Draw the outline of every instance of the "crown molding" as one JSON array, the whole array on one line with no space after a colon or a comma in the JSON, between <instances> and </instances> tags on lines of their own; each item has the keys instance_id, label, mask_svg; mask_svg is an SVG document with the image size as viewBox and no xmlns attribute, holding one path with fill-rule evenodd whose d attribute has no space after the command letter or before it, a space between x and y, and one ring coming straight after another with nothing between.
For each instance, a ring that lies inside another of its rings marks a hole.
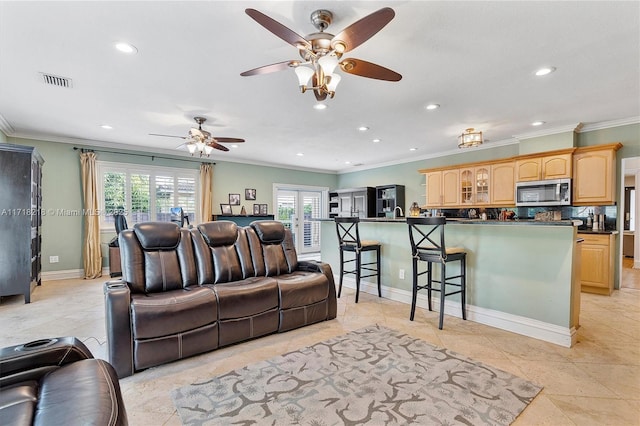
<instances>
[{"instance_id":1,"label":"crown molding","mask_svg":"<svg viewBox=\"0 0 640 426\"><path fill-rule=\"evenodd\" d=\"M483 150L496 148L498 147L511 145L520 143L519 141L513 138L508 139L488 142L486 142L477 147L461 149L457 147L453 149L436 153L421 155L415 157L409 160L405 159L394 160L392 161L370 165L355 166L347 169L342 169L337 172L338 175L367 170L409 163L453 155L456 155L470 152L472 150Z\"/></svg>"},{"instance_id":2,"label":"crown molding","mask_svg":"<svg viewBox=\"0 0 640 426\"><path fill-rule=\"evenodd\" d=\"M7 136L13 136L15 130L10 124L4 117L1 113L0 116L0 131L1 131Z\"/></svg>"},{"instance_id":3,"label":"crown molding","mask_svg":"<svg viewBox=\"0 0 640 426\"><path fill-rule=\"evenodd\" d=\"M624 119L613 120L609 121L586 124L583 127L579 132L586 132L604 129L622 126L636 124L640 124L640 115L635 117L631 117Z\"/></svg>"},{"instance_id":4,"label":"crown molding","mask_svg":"<svg viewBox=\"0 0 640 426\"><path fill-rule=\"evenodd\" d=\"M256 161L248 159L237 159L219 156L203 158L197 157L192 157L187 151L183 152L174 150L110 142L88 139L81 139L63 136L43 135L15 132L10 137L34 140L45 141L77 145L86 149L97 148L106 148L116 154L120 152L122 154L145 154L151 156L155 154L169 155L181 160L191 160L194 162L228 162L232 163L256 165L258 166L319 173L328 174L338 174L334 170L316 169L305 167L294 167L286 165Z\"/></svg>"},{"instance_id":5,"label":"crown molding","mask_svg":"<svg viewBox=\"0 0 640 426\"><path fill-rule=\"evenodd\" d=\"M545 129L537 131L514 135L515 138L520 140L552 135L569 132L580 132L580 130L583 126L583 123L579 123L575 124L558 127Z\"/></svg>"}]
</instances>

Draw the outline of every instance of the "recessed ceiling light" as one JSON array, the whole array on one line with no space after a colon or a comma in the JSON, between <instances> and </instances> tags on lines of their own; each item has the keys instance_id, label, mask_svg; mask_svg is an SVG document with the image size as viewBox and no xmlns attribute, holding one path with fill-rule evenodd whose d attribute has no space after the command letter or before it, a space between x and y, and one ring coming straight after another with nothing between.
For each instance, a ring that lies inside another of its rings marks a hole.
<instances>
[{"instance_id":1,"label":"recessed ceiling light","mask_svg":"<svg viewBox=\"0 0 640 426\"><path fill-rule=\"evenodd\" d=\"M537 76L544 76L549 74L555 71L557 69L554 67L543 67L536 71L535 74Z\"/></svg>"},{"instance_id":2,"label":"recessed ceiling light","mask_svg":"<svg viewBox=\"0 0 640 426\"><path fill-rule=\"evenodd\" d=\"M351 162L349 161L345 161L345 164L351 164Z\"/></svg>"},{"instance_id":3,"label":"recessed ceiling light","mask_svg":"<svg viewBox=\"0 0 640 426\"><path fill-rule=\"evenodd\" d=\"M371 140L375 143L377 143L381 142L381 139L376 138L376 139Z\"/></svg>"},{"instance_id":4,"label":"recessed ceiling light","mask_svg":"<svg viewBox=\"0 0 640 426\"><path fill-rule=\"evenodd\" d=\"M434 110L439 108L441 106L438 104L430 104L426 106L426 109L429 110Z\"/></svg>"},{"instance_id":5,"label":"recessed ceiling light","mask_svg":"<svg viewBox=\"0 0 640 426\"><path fill-rule=\"evenodd\" d=\"M412 147L414 148L410 148L409 150L411 151L415 151L419 148Z\"/></svg>"},{"instance_id":6,"label":"recessed ceiling light","mask_svg":"<svg viewBox=\"0 0 640 426\"><path fill-rule=\"evenodd\" d=\"M535 121L530 124L533 126L539 126L545 124L545 122L543 121Z\"/></svg>"},{"instance_id":7,"label":"recessed ceiling light","mask_svg":"<svg viewBox=\"0 0 640 426\"><path fill-rule=\"evenodd\" d=\"M369 130L369 127L365 126L361 126L357 129L362 132Z\"/></svg>"},{"instance_id":8,"label":"recessed ceiling light","mask_svg":"<svg viewBox=\"0 0 640 426\"><path fill-rule=\"evenodd\" d=\"M300 157L304 156L304 154L300 152L296 154L296 155Z\"/></svg>"},{"instance_id":9,"label":"recessed ceiling light","mask_svg":"<svg viewBox=\"0 0 640 426\"><path fill-rule=\"evenodd\" d=\"M229 147L233 148L238 148L238 145L236 144L234 144Z\"/></svg>"},{"instance_id":10,"label":"recessed ceiling light","mask_svg":"<svg viewBox=\"0 0 640 426\"><path fill-rule=\"evenodd\" d=\"M323 110L327 108L327 105L323 103L316 103L313 107L314 109L319 110Z\"/></svg>"},{"instance_id":11,"label":"recessed ceiling light","mask_svg":"<svg viewBox=\"0 0 640 426\"><path fill-rule=\"evenodd\" d=\"M109 125L106 124L99 126L104 129L108 129L107 130L113 129L113 127Z\"/></svg>"},{"instance_id":12,"label":"recessed ceiling light","mask_svg":"<svg viewBox=\"0 0 640 426\"><path fill-rule=\"evenodd\" d=\"M139 50L134 46L128 43L122 42L118 42L115 44L115 48L119 51L128 54L136 54Z\"/></svg>"}]
</instances>

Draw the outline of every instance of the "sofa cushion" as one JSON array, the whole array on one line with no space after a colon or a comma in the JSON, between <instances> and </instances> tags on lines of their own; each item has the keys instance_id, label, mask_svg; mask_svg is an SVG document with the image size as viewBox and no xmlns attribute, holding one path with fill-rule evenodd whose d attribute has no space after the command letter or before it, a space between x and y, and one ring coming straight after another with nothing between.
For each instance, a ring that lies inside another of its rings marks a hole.
<instances>
[{"instance_id":1,"label":"sofa cushion","mask_svg":"<svg viewBox=\"0 0 640 426\"><path fill-rule=\"evenodd\" d=\"M34 414L37 402L37 381L29 381L17 385L0 389L0 418L3 424L22 425L32 425Z\"/></svg>"},{"instance_id":2,"label":"sofa cushion","mask_svg":"<svg viewBox=\"0 0 640 426\"><path fill-rule=\"evenodd\" d=\"M285 229L283 223L276 221L266 220L264 221L255 221L251 223L251 227L255 230L260 240L264 244L281 244L284 239L285 235Z\"/></svg>"},{"instance_id":3,"label":"sofa cushion","mask_svg":"<svg viewBox=\"0 0 640 426\"><path fill-rule=\"evenodd\" d=\"M191 287L187 289L142 295L131 295L131 319L134 339L148 339L181 333L217 322L217 303L215 294L209 287Z\"/></svg>"},{"instance_id":4,"label":"sofa cushion","mask_svg":"<svg viewBox=\"0 0 640 426\"><path fill-rule=\"evenodd\" d=\"M64 366L46 375L41 381L37 407L33 425L124 425L127 421L117 376L112 366L102 359L85 359Z\"/></svg>"},{"instance_id":5,"label":"sofa cushion","mask_svg":"<svg viewBox=\"0 0 640 426\"><path fill-rule=\"evenodd\" d=\"M329 283L327 278L324 274L313 272L297 271L290 274L280 275L276 277L280 294L280 309L287 309L310 305L327 299L329 294Z\"/></svg>"},{"instance_id":6,"label":"sofa cushion","mask_svg":"<svg viewBox=\"0 0 640 426\"><path fill-rule=\"evenodd\" d=\"M176 249L180 241L181 234L180 229L177 224L169 222L146 222L135 224L133 229L140 244L144 250L171 250Z\"/></svg>"},{"instance_id":7,"label":"sofa cushion","mask_svg":"<svg viewBox=\"0 0 640 426\"><path fill-rule=\"evenodd\" d=\"M259 277L255 277L239 281L218 284L211 286L216 292L218 299L219 319L222 320L242 318L252 316L278 307L278 288L276 280L272 278Z\"/></svg>"},{"instance_id":8,"label":"sofa cushion","mask_svg":"<svg viewBox=\"0 0 640 426\"><path fill-rule=\"evenodd\" d=\"M216 221L212 222L209 222L198 225L198 230L202 235L205 240L210 247L229 246L233 245L236 241L238 237L238 231L237 224L231 221Z\"/></svg>"}]
</instances>

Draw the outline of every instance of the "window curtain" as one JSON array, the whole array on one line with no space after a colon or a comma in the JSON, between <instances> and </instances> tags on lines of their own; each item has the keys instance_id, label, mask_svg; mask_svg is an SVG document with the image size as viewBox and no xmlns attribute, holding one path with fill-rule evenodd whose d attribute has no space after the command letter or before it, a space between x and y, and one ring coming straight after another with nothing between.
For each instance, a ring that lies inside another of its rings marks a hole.
<instances>
[{"instance_id":1,"label":"window curtain","mask_svg":"<svg viewBox=\"0 0 640 426\"><path fill-rule=\"evenodd\" d=\"M83 253L84 279L91 279L102 276L102 260L100 242L98 201L97 186L96 153L91 152L84 152L80 155L84 213L84 230Z\"/></svg>"},{"instance_id":2,"label":"window curtain","mask_svg":"<svg viewBox=\"0 0 640 426\"><path fill-rule=\"evenodd\" d=\"M202 163L200 167L200 193L199 218L200 222L208 222L212 220L212 195L213 173L213 165L209 163Z\"/></svg>"}]
</instances>

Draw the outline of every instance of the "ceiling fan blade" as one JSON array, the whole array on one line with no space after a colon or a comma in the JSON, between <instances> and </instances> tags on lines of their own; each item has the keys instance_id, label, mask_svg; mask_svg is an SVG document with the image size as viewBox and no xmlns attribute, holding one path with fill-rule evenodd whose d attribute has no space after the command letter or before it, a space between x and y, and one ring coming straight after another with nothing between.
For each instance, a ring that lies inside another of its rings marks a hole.
<instances>
[{"instance_id":1,"label":"ceiling fan blade","mask_svg":"<svg viewBox=\"0 0 640 426\"><path fill-rule=\"evenodd\" d=\"M300 65L300 61L290 60L259 67L251 70L240 73L241 76L248 76L271 73L284 70L290 68L294 68Z\"/></svg>"},{"instance_id":2,"label":"ceiling fan blade","mask_svg":"<svg viewBox=\"0 0 640 426\"><path fill-rule=\"evenodd\" d=\"M148 134L152 136L170 137L175 138L179 138L186 139L186 137L180 136L169 135L161 134Z\"/></svg>"},{"instance_id":3,"label":"ceiling fan blade","mask_svg":"<svg viewBox=\"0 0 640 426\"><path fill-rule=\"evenodd\" d=\"M347 73L369 78L390 81L398 81L402 79L402 75L382 66L359 59L349 58L343 60L339 63L342 70Z\"/></svg>"},{"instance_id":4,"label":"ceiling fan blade","mask_svg":"<svg viewBox=\"0 0 640 426\"><path fill-rule=\"evenodd\" d=\"M219 144L214 141L211 141L207 144L213 148L226 152L229 151L229 150L230 149L225 146Z\"/></svg>"},{"instance_id":5,"label":"ceiling fan blade","mask_svg":"<svg viewBox=\"0 0 640 426\"><path fill-rule=\"evenodd\" d=\"M331 44L335 50L337 44L342 44L344 48L343 52L347 52L357 47L366 41L378 32L394 18L395 12L390 8L383 8L355 22L333 37Z\"/></svg>"},{"instance_id":6,"label":"ceiling fan blade","mask_svg":"<svg viewBox=\"0 0 640 426\"><path fill-rule=\"evenodd\" d=\"M246 141L243 139L238 138L222 137L214 137L215 142L226 143L242 143Z\"/></svg>"},{"instance_id":7,"label":"ceiling fan blade","mask_svg":"<svg viewBox=\"0 0 640 426\"><path fill-rule=\"evenodd\" d=\"M278 37L297 48L310 48L311 44L301 36L285 26L266 15L254 9L248 8L244 12L257 22Z\"/></svg>"}]
</instances>

